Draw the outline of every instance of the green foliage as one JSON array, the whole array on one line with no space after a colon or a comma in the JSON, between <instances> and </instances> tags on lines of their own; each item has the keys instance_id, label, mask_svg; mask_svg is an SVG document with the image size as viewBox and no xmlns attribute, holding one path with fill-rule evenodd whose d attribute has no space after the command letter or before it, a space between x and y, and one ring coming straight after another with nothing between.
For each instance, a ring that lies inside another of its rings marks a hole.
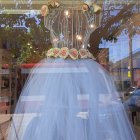
<instances>
[{"instance_id":1,"label":"green foliage","mask_svg":"<svg viewBox=\"0 0 140 140\"><path fill-rule=\"evenodd\" d=\"M17 60L18 63L25 63L27 60L28 59L31 57L32 53L32 49L27 45L22 45L21 48L20 52L21 52Z\"/></svg>"},{"instance_id":2,"label":"green foliage","mask_svg":"<svg viewBox=\"0 0 140 140\"><path fill-rule=\"evenodd\" d=\"M45 57L45 52L50 48L50 44L49 37L50 37L49 32L45 27L40 15L36 15L32 17L31 17L28 15L15 15L5 14L1 14L0 17L1 18L0 23L0 37L2 40L6 40L11 43L10 47L9 49L12 54L13 58L16 58L18 63L22 63L31 62L35 61L36 62Z\"/></svg>"}]
</instances>

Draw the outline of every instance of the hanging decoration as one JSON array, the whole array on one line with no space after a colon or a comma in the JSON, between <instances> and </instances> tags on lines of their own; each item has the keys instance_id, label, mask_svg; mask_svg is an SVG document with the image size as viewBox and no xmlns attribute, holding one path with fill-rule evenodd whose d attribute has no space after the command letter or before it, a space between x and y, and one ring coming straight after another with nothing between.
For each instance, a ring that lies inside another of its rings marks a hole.
<instances>
[{"instance_id":1,"label":"hanging decoration","mask_svg":"<svg viewBox=\"0 0 140 140\"><path fill-rule=\"evenodd\" d=\"M60 2L59 4L58 0L51 0L46 4L48 5L43 5L41 8L41 15L45 17L46 16L54 9L59 7L60 6ZM82 5L81 10L82 8L83 12L87 12L87 11L91 13L95 13L96 14L101 12L101 7L98 5L94 3L89 1L85 1ZM65 15L68 16L68 11L66 11Z\"/></svg>"}]
</instances>

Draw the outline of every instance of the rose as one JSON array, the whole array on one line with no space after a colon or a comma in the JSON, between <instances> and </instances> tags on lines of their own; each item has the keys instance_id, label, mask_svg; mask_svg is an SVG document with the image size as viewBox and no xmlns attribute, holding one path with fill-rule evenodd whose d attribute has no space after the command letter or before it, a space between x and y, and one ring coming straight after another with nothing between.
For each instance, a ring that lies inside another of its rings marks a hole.
<instances>
[{"instance_id":1,"label":"rose","mask_svg":"<svg viewBox=\"0 0 140 140\"><path fill-rule=\"evenodd\" d=\"M64 59L68 57L69 54L68 49L67 47L62 47L59 52L59 56L60 58L64 58Z\"/></svg>"},{"instance_id":2,"label":"rose","mask_svg":"<svg viewBox=\"0 0 140 140\"><path fill-rule=\"evenodd\" d=\"M47 53L47 57L49 57L53 56L53 48L52 48L48 50Z\"/></svg>"},{"instance_id":3,"label":"rose","mask_svg":"<svg viewBox=\"0 0 140 140\"><path fill-rule=\"evenodd\" d=\"M88 53L86 49L83 48L79 50L80 57L83 58L87 58L88 57Z\"/></svg>"},{"instance_id":4,"label":"rose","mask_svg":"<svg viewBox=\"0 0 140 140\"><path fill-rule=\"evenodd\" d=\"M78 59L78 51L75 49L73 48L69 50L69 56L73 59L75 60Z\"/></svg>"},{"instance_id":5,"label":"rose","mask_svg":"<svg viewBox=\"0 0 140 140\"><path fill-rule=\"evenodd\" d=\"M58 48L53 48L53 55L54 57L58 57L59 55L60 49Z\"/></svg>"},{"instance_id":6,"label":"rose","mask_svg":"<svg viewBox=\"0 0 140 140\"><path fill-rule=\"evenodd\" d=\"M53 48L52 48L48 50L47 53L47 57L52 57L53 55Z\"/></svg>"},{"instance_id":7,"label":"rose","mask_svg":"<svg viewBox=\"0 0 140 140\"><path fill-rule=\"evenodd\" d=\"M49 13L49 9L47 5L43 5L41 8L41 15L43 16L47 16Z\"/></svg>"},{"instance_id":8,"label":"rose","mask_svg":"<svg viewBox=\"0 0 140 140\"><path fill-rule=\"evenodd\" d=\"M58 48L52 48L48 50L47 53L47 57L58 57L59 55L59 53L60 49Z\"/></svg>"},{"instance_id":9,"label":"rose","mask_svg":"<svg viewBox=\"0 0 140 140\"><path fill-rule=\"evenodd\" d=\"M87 12L89 10L89 6L86 4L85 3L82 7L83 12Z\"/></svg>"}]
</instances>

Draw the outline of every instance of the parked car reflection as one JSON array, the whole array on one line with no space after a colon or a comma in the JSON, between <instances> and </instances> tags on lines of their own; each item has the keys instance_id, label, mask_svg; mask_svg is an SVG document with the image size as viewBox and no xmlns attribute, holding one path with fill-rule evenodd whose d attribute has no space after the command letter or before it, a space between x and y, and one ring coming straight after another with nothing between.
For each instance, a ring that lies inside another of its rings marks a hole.
<instances>
[{"instance_id":1,"label":"parked car reflection","mask_svg":"<svg viewBox=\"0 0 140 140\"><path fill-rule=\"evenodd\" d=\"M134 91L130 92L130 94L128 98L125 103L126 106L127 104L127 106L131 112L131 115L133 124L135 124L135 119L137 112L140 112L140 88L136 88Z\"/></svg>"},{"instance_id":2,"label":"parked car reflection","mask_svg":"<svg viewBox=\"0 0 140 140\"><path fill-rule=\"evenodd\" d=\"M130 95L127 101L127 105L131 107L136 107L140 108L140 88L136 88L134 91L130 92Z\"/></svg>"},{"instance_id":3,"label":"parked car reflection","mask_svg":"<svg viewBox=\"0 0 140 140\"><path fill-rule=\"evenodd\" d=\"M136 89L136 87L129 87L124 93L124 98L127 99L131 96Z\"/></svg>"}]
</instances>

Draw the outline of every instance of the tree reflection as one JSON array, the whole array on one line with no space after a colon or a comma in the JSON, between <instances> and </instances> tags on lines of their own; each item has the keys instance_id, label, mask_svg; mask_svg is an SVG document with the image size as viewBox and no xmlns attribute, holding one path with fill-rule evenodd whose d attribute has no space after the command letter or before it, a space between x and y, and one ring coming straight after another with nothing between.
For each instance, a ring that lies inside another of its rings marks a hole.
<instances>
[{"instance_id":1,"label":"tree reflection","mask_svg":"<svg viewBox=\"0 0 140 140\"><path fill-rule=\"evenodd\" d=\"M12 91L11 94L12 100L11 104L13 104L13 99L15 104L21 92L24 81L26 79L27 75L22 74L21 69L21 67L18 67L18 64L25 63L35 63L39 61L41 59L45 57L46 50L49 49L50 45L49 36L49 31L45 29L42 17L34 10L32 9L37 9L37 7L32 5L32 0L27 1L27 4L24 4L25 0L24 1L20 0L2 0L4 1L0 1L0 49L5 49L11 53L9 53L12 57L12 61L10 56L5 56L9 58L9 59L5 61L3 61L0 68L6 68L6 65L10 70L10 77L15 84L15 88L12 87ZM42 5L38 5L39 8ZM5 53L3 56L6 55ZM13 91L14 88L14 93Z\"/></svg>"},{"instance_id":2,"label":"tree reflection","mask_svg":"<svg viewBox=\"0 0 140 140\"><path fill-rule=\"evenodd\" d=\"M43 57L45 56L45 52L48 48L50 43L49 38L49 32L46 28L45 30L44 24L41 19L41 16L39 15L34 15L34 16L27 14L0 14L0 36L1 40L6 40L10 45L6 47L11 51L11 52L14 58L16 58L19 62L34 61L39 61ZM27 44L30 43L30 45ZM35 57L36 59L36 60L34 59Z\"/></svg>"}]
</instances>

